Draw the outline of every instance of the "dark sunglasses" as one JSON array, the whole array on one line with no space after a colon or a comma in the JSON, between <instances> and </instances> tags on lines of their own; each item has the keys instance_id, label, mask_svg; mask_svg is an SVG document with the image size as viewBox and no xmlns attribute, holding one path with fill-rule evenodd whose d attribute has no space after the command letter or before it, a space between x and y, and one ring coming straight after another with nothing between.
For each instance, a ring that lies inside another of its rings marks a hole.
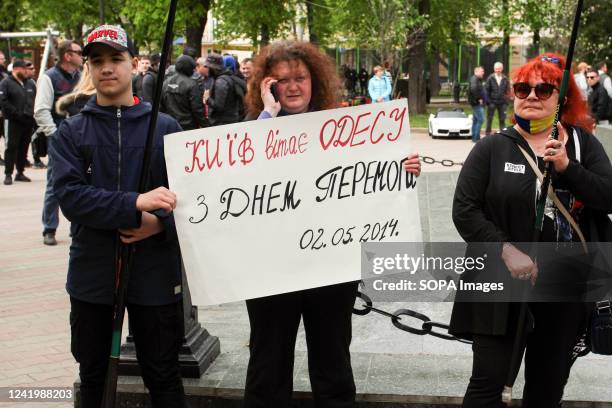
<instances>
[{"instance_id":1,"label":"dark sunglasses","mask_svg":"<svg viewBox=\"0 0 612 408\"><path fill-rule=\"evenodd\" d=\"M555 85L547 83L539 83L534 87L530 86L527 82L514 83L513 87L515 96L521 99L526 99L530 94L532 89L535 89L535 93L539 100L546 100L550 98L555 90L559 90Z\"/></svg>"},{"instance_id":2,"label":"dark sunglasses","mask_svg":"<svg viewBox=\"0 0 612 408\"><path fill-rule=\"evenodd\" d=\"M597 76L588 76L585 78L590 79L597 79Z\"/></svg>"}]
</instances>

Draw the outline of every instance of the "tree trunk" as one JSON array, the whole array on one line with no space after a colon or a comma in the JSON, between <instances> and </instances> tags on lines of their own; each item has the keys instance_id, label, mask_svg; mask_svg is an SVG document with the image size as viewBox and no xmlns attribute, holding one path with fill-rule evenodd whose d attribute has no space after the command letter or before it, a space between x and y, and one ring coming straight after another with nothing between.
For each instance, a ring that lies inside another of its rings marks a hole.
<instances>
[{"instance_id":1,"label":"tree trunk","mask_svg":"<svg viewBox=\"0 0 612 408\"><path fill-rule=\"evenodd\" d=\"M506 71L510 66L510 36L505 34L504 34L502 50L503 53L502 62Z\"/></svg>"},{"instance_id":2,"label":"tree trunk","mask_svg":"<svg viewBox=\"0 0 612 408\"><path fill-rule=\"evenodd\" d=\"M409 109L411 113L423 114L426 113L426 99L425 76L426 46L426 35L424 31L415 37L414 45L410 47L409 82L408 95ZM419 15L424 15L429 13L430 4L430 0L419 0Z\"/></svg>"},{"instance_id":3,"label":"tree trunk","mask_svg":"<svg viewBox=\"0 0 612 408\"><path fill-rule=\"evenodd\" d=\"M266 23L262 23L261 28L261 36L260 45L265 46L269 44L270 40L270 31L269 27Z\"/></svg>"},{"instance_id":4,"label":"tree trunk","mask_svg":"<svg viewBox=\"0 0 612 408\"><path fill-rule=\"evenodd\" d=\"M106 23L105 14L105 4L104 0L99 0L99 21L100 25L102 25Z\"/></svg>"},{"instance_id":5,"label":"tree trunk","mask_svg":"<svg viewBox=\"0 0 612 408\"><path fill-rule=\"evenodd\" d=\"M309 41L314 44L318 44L319 40L318 41L318 36L314 27L314 11L313 6L311 1L306 1L307 21L308 28L309 34Z\"/></svg>"},{"instance_id":6,"label":"tree trunk","mask_svg":"<svg viewBox=\"0 0 612 408\"><path fill-rule=\"evenodd\" d=\"M539 28L534 30L533 37L533 50L532 48L533 53L532 57L534 57L540 54L540 43L541 41L540 30Z\"/></svg>"},{"instance_id":7,"label":"tree trunk","mask_svg":"<svg viewBox=\"0 0 612 408\"><path fill-rule=\"evenodd\" d=\"M502 49L503 55L501 60L504 65L504 69L508 70L510 59L510 30L509 26L510 22L509 9L508 4L508 0L502 0L502 14L504 18L503 39L503 44Z\"/></svg>"},{"instance_id":8,"label":"tree trunk","mask_svg":"<svg viewBox=\"0 0 612 408\"><path fill-rule=\"evenodd\" d=\"M75 34L76 36L71 38L74 38L79 42L83 41L81 40L84 36L83 35L83 24L82 22L78 22L75 28Z\"/></svg>"},{"instance_id":9,"label":"tree trunk","mask_svg":"<svg viewBox=\"0 0 612 408\"><path fill-rule=\"evenodd\" d=\"M199 0L199 3L203 6L204 10L203 15L197 22L198 23L188 21L185 28L186 46L195 49L197 57L201 56L202 42L203 33L207 22L207 17L209 9L211 4L211 0Z\"/></svg>"},{"instance_id":10,"label":"tree trunk","mask_svg":"<svg viewBox=\"0 0 612 408\"><path fill-rule=\"evenodd\" d=\"M439 58L437 50L433 49L432 54L430 58L430 66L429 73L430 71L429 81L429 85L431 96L438 96L440 89L439 62Z\"/></svg>"}]
</instances>

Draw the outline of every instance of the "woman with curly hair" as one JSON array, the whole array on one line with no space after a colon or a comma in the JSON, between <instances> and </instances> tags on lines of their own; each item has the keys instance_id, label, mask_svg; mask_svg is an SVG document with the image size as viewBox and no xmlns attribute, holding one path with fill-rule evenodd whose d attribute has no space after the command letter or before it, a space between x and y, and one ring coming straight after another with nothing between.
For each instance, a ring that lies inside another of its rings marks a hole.
<instances>
[{"instance_id":1,"label":"woman with curly hair","mask_svg":"<svg viewBox=\"0 0 612 408\"><path fill-rule=\"evenodd\" d=\"M293 375L295 343L300 320L303 319L308 350L308 365L315 407L353 407L355 399L355 387L351 365L349 348L352 334L351 317L356 295L358 282L350 282L255 299L246 300L251 329L250 342L250 358L247 373L244 401L246 407L289 407L293 389ZM309 43L301 42L279 42L264 48L254 61L246 99L246 104L249 118L263 119L335 108L339 107L340 80L336 72L334 62L318 48ZM418 176L420 172L420 162L417 154L411 154L405 162L405 170ZM277 102L271 90L276 87Z\"/></svg>"},{"instance_id":2,"label":"woman with curly hair","mask_svg":"<svg viewBox=\"0 0 612 408\"><path fill-rule=\"evenodd\" d=\"M486 267L480 276L477 271L466 272L461 279L467 281L502 277L510 290L522 291L526 285L531 286L528 307L531 329L526 339L525 382L522 407L555 408L559 407L570 371L574 346L584 334L591 304L582 302L588 271L580 261L583 255L568 255L570 248L581 248L584 241L600 241L600 227L610 223L607 214L612 212L612 167L603 147L591 133L593 121L588 114L586 104L573 78L569 79L568 89L557 140L551 138L565 63L565 59L558 55L547 53L533 59L517 69L513 76L514 110L514 125L478 142L467 158L458 179L453 205L453 220L458 231L473 252L480 243L490 243ZM501 396L509 369L517 326L520 303L501 302L483 303L464 298L465 293L458 292L451 319L450 332L457 336L473 340L473 364L472 373L462 407L504 407ZM537 167L541 172L545 163L551 163L554 169L552 186L557 198L546 203L541 242L552 242L532 260L530 255L535 221L535 205L539 187Z\"/></svg>"}]
</instances>

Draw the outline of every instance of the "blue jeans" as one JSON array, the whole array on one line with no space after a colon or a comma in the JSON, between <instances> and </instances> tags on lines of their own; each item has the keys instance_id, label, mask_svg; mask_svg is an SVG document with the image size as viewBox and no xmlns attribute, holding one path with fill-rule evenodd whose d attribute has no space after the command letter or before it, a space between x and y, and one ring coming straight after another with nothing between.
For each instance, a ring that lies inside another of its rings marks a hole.
<instances>
[{"instance_id":1,"label":"blue jeans","mask_svg":"<svg viewBox=\"0 0 612 408\"><path fill-rule=\"evenodd\" d=\"M472 137L472 141L477 142L480 138L480 133L482 126L484 122L484 107L481 105L472 106L473 110L473 114Z\"/></svg>"},{"instance_id":2,"label":"blue jeans","mask_svg":"<svg viewBox=\"0 0 612 408\"><path fill-rule=\"evenodd\" d=\"M49 232L55 232L59 223L59 204L53 190L53 159L51 154L48 154L47 173L47 177L42 216L42 221L44 229L43 231L43 235ZM50 136L48 139L49 151L54 141L54 136Z\"/></svg>"}]
</instances>

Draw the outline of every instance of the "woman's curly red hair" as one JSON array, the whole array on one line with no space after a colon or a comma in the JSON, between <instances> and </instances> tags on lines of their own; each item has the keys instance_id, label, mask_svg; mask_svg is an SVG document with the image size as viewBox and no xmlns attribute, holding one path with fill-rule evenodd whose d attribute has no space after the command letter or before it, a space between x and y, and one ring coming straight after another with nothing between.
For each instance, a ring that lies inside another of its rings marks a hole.
<instances>
[{"instance_id":1,"label":"woman's curly red hair","mask_svg":"<svg viewBox=\"0 0 612 408\"><path fill-rule=\"evenodd\" d=\"M339 107L339 91L341 87L341 83L337 73L334 61L317 47L308 42L292 41L281 41L265 47L253 61L253 72L248 82L248 90L245 100L247 110L249 117L257 116L264 108L261 96L260 84L264 78L270 75L274 66L281 61L302 61L306 66L311 74L312 88L312 93L310 105L310 110L315 111Z\"/></svg>"},{"instance_id":2,"label":"woman's curly red hair","mask_svg":"<svg viewBox=\"0 0 612 408\"><path fill-rule=\"evenodd\" d=\"M527 82L532 74L539 75L543 81L560 86L566 64L566 59L559 55L552 53L545 53L532 59L525 64L513 71L513 82ZM565 103L561 119L562 123L580 127L592 131L594 122L590 115L587 104L574 80L573 72L570 73ZM550 61L558 60L558 63Z\"/></svg>"}]
</instances>

